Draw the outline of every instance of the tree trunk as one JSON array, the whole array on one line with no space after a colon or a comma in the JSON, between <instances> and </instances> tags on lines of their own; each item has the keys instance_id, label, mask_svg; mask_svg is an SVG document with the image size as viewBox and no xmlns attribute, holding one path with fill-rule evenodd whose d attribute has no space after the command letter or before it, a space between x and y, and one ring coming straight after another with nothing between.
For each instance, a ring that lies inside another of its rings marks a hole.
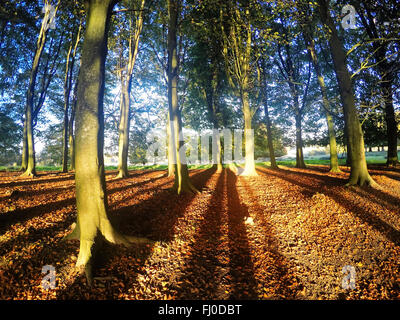
<instances>
[{"instance_id":1,"label":"tree trunk","mask_svg":"<svg viewBox=\"0 0 400 320\"><path fill-rule=\"evenodd\" d=\"M68 172L68 153L69 133L69 117L68 112L69 106L68 108L68 103L66 100L65 104L64 109L63 132L63 151L62 168L62 172L64 173Z\"/></svg>"},{"instance_id":2,"label":"tree trunk","mask_svg":"<svg viewBox=\"0 0 400 320\"><path fill-rule=\"evenodd\" d=\"M221 142L219 132L220 127L218 118L217 113L219 109L217 103L218 99L217 95L219 94L218 89L219 86L218 71L213 63L213 67L214 67L212 76L210 80L211 84L207 84L205 89L205 96L207 104L210 120L213 126L213 148L216 148L215 152L213 151L213 166L217 172L221 172L223 168L222 161L222 153Z\"/></svg>"},{"instance_id":3,"label":"tree trunk","mask_svg":"<svg viewBox=\"0 0 400 320\"><path fill-rule=\"evenodd\" d=\"M121 89L120 115L119 134L119 158L118 173L117 178L123 178L128 177L129 173L128 172L128 162L129 138L130 116L130 86L128 83L128 87L124 86Z\"/></svg>"},{"instance_id":4,"label":"tree trunk","mask_svg":"<svg viewBox=\"0 0 400 320\"><path fill-rule=\"evenodd\" d=\"M303 150L302 131L302 118L299 112L295 117L296 131L296 168L306 168L306 166L304 160Z\"/></svg>"},{"instance_id":5,"label":"tree trunk","mask_svg":"<svg viewBox=\"0 0 400 320\"><path fill-rule=\"evenodd\" d=\"M126 71L121 71L120 77L121 81L121 100L120 104L121 108L120 117L119 134L119 161L117 178L123 178L128 177L128 162L129 140L130 116L130 100L132 75L137 56L140 36L142 30L143 22L142 14L145 2L145 0L142 0L136 24L136 28L134 34L130 33L129 38L129 49L127 62L124 67Z\"/></svg>"},{"instance_id":6,"label":"tree trunk","mask_svg":"<svg viewBox=\"0 0 400 320\"><path fill-rule=\"evenodd\" d=\"M171 128L169 112L168 110L167 115L167 123L166 127L167 137L167 142L168 150L167 148L168 156L168 177L173 177L174 175L175 168L174 166L174 162L173 151L174 153L172 137L171 132Z\"/></svg>"},{"instance_id":7,"label":"tree trunk","mask_svg":"<svg viewBox=\"0 0 400 320\"><path fill-rule=\"evenodd\" d=\"M345 126L347 130L348 145L350 149L347 154L350 155L351 167L350 177L347 185L371 185L375 184L368 171L367 166L364 149L364 142L362 130L359 120L358 113L355 104L355 99L352 87L351 79L346 64L346 55L342 43L339 38L333 21L329 14L329 7L326 0L318 0L320 13L322 22L329 28L329 45L332 56L340 94L344 112L345 122Z\"/></svg>"},{"instance_id":8,"label":"tree trunk","mask_svg":"<svg viewBox=\"0 0 400 320\"><path fill-rule=\"evenodd\" d=\"M331 108L329 103L326 86L324 80L324 78L319 68L318 59L316 54L314 41L309 33L306 29L303 33L308 51L310 55L316 75L317 75L318 83L320 87L322 97L324 112L326 117L328 129L328 134L330 149L330 172L340 172L338 158L337 153L337 149L336 136L334 126L333 119L330 113ZM304 27L307 28L307 26Z\"/></svg>"},{"instance_id":9,"label":"tree trunk","mask_svg":"<svg viewBox=\"0 0 400 320\"><path fill-rule=\"evenodd\" d=\"M179 1L175 0L168 0L169 25L168 32L168 97L171 133L171 139L173 152L172 154L174 166L175 180L173 187L179 195L182 191L198 193L198 191L192 184L190 180L184 152L183 151L183 146L184 142L181 136L182 134L182 129L181 116L178 104L177 83L178 85L178 66L177 43L177 27L179 7Z\"/></svg>"},{"instance_id":10,"label":"tree trunk","mask_svg":"<svg viewBox=\"0 0 400 320\"><path fill-rule=\"evenodd\" d=\"M28 166L28 153L27 136L27 132L26 115L24 118L23 124L24 122L23 131L23 141L22 154L22 158L21 167L20 171L25 172Z\"/></svg>"},{"instance_id":11,"label":"tree trunk","mask_svg":"<svg viewBox=\"0 0 400 320\"><path fill-rule=\"evenodd\" d=\"M270 158L271 166L271 168L276 169L278 168L276 161L274 149L273 144L273 138L269 113L268 107L266 99L263 100L265 100L264 105L264 109L266 121L267 132L268 146Z\"/></svg>"},{"instance_id":12,"label":"tree trunk","mask_svg":"<svg viewBox=\"0 0 400 320\"><path fill-rule=\"evenodd\" d=\"M71 109L71 114L70 119L68 125L69 145L70 166L70 170L75 170L75 145L74 130L74 126L76 109L76 105L77 101L76 99L77 95L78 81L75 83L74 94L74 98ZM78 76L79 78L79 74L78 72Z\"/></svg>"},{"instance_id":13,"label":"tree trunk","mask_svg":"<svg viewBox=\"0 0 400 320\"><path fill-rule=\"evenodd\" d=\"M79 82L77 99L76 122L76 156L75 161L76 167L75 182L76 180L77 223L70 237L78 237L80 241L80 248L76 266L85 272L90 285L92 281L91 267L95 250L103 238L112 243L128 244L132 241L141 242L146 240L139 238L134 238L123 236L114 230L107 215L107 198L103 156L104 138L104 115L103 108L105 61L107 50L107 36L111 13L115 2L111 0L91 0L88 7L86 29L82 51L81 66L81 71L79 75Z\"/></svg>"},{"instance_id":14,"label":"tree trunk","mask_svg":"<svg viewBox=\"0 0 400 320\"><path fill-rule=\"evenodd\" d=\"M397 126L393 104L393 88L392 90L393 80L390 78L382 77L381 82L382 80L382 94L384 99L385 111L387 130L387 140L388 144L387 157L387 165L394 165L394 166L398 164L397 140L398 136L397 131Z\"/></svg>"},{"instance_id":15,"label":"tree trunk","mask_svg":"<svg viewBox=\"0 0 400 320\"><path fill-rule=\"evenodd\" d=\"M23 160L22 167L25 168L25 172L21 175L26 176L36 176L35 161L34 139L33 124L33 119L34 99L36 80L38 72L40 61L46 40L46 25L47 21L45 16L42 22L41 27L37 41L36 48L33 60L31 73L27 93L27 101L25 111L23 143Z\"/></svg>"},{"instance_id":16,"label":"tree trunk","mask_svg":"<svg viewBox=\"0 0 400 320\"><path fill-rule=\"evenodd\" d=\"M256 176L258 175L255 169L254 152L254 136L252 128L252 115L249 103L249 95L247 91L243 91L241 98L242 102L242 107L244 118L244 125L245 133L244 131L245 141L245 164L244 171L239 175L248 176Z\"/></svg>"}]
</instances>

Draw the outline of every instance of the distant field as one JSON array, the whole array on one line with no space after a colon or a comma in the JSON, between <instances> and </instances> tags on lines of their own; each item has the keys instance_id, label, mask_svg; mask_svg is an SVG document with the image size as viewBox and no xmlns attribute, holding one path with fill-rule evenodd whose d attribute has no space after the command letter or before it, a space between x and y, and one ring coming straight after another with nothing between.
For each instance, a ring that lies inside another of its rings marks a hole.
<instances>
[{"instance_id":1,"label":"distant field","mask_svg":"<svg viewBox=\"0 0 400 320\"><path fill-rule=\"evenodd\" d=\"M384 152L367 152L366 154L367 164L386 164L386 151ZM305 163L312 165L312 164L319 165L329 165L330 163L329 156L325 155L317 156L305 157ZM129 170L166 170L168 165L151 165L147 166L137 165L129 166ZM292 158L285 158L281 160L277 159L277 164L279 165L291 167L296 165L296 160ZM61 171L62 167L60 166L36 166L37 171ZM16 166L0 166L0 171L18 171L20 167ZM212 165L189 165L189 169L207 169ZM346 159L341 157L339 154L339 165L346 165ZM267 161L263 162L258 162L255 164L263 166L269 166L270 162ZM116 170L118 166L106 166L106 170ZM398 153L400 159L400 150Z\"/></svg>"},{"instance_id":2,"label":"distant field","mask_svg":"<svg viewBox=\"0 0 400 320\"><path fill-rule=\"evenodd\" d=\"M139 165L135 165L133 166L128 166L129 170L165 170L169 167L166 165L153 165L145 166ZM37 166L36 169L38 171L61 171L63 167L59 166ZM0 166L0 171L17 171L19 170L19 166ZM189 165L190 170L191 169L206 169L210 167L212 165ZM106 166L105 169L108 170L117 170L117 166Z\"/></svg>"}]
</instances>

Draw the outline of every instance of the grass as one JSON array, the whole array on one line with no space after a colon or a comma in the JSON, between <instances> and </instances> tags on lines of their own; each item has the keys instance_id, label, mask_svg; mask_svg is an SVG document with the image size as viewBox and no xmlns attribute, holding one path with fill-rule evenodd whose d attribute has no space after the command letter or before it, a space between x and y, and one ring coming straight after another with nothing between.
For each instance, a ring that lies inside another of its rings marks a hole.
<instances>
[{"instance_id":1,"label":"grass","mask_svg":"<svg viewBox=\"0 0 400 320\"><path fill-rule=\"evenodd\" d=\"M377 164L386 165L386 151L382 152L370 152L366 153L367 164ZM145 166L139 165L133 165L129 166L129 170L165 170L169 167L166 165L159 165L156 164L152 165ZM315 157L312 159L305 159L306 165L329 165L330 161L327 156L319 157ZM36 169L38 171L61 171L63 167L59 166L37 166ZM294 167L296 163L295 159L288 159L286 160L277 160L277 164L284 166ZM19 171L19 166L0 166L0 171ZM189 165L189 169L206 169L211 167L211 164L203 165L199 165ZM346 159L342 158L339 158L339 165L344 166L346 165ZM270 162L258 162L255 164L262 166L270 166ZM108 170L116 170L118 166L106 166L105 169ZM398 154L400 160L400 150Z\"/></svg>"},{"instance_id":2,"label":"grass","mask_svg":"<svg viewBox=\"0 0 400 320\"><path fill-rule=\"evenodd\" d=\"M153 165L144 166L138 165L132 165L127 168L130 170L165 170L169 167L166 165L158 165ZM36 170L40 172L41 171L61 171L63 167L59 166L36 166ZM8 172L19 171L21 167L17 166L0 166L0 171L4 171ZM207 165L189 165L189 169L206 169L211 167L210 163ZM105 170L116 170L118 166L105 166Z\"/></svg>"}]
</instances>

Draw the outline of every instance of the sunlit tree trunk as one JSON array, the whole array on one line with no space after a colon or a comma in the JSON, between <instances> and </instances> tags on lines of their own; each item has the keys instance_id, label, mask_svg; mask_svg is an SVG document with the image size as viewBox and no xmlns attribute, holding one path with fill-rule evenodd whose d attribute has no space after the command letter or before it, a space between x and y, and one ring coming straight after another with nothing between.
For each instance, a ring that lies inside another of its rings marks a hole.
<instances>
[{"instance_id":1,"label":"sunlit tree trunk","mask_svg":"<svg viewBox=\"0 0 400 320\"><path fill-rule=\"evenodd\" d=\"M91 285L92 278L92 263L95 250L101 243L103 238L112 243L128 244L133 241L143 243L144 239L123 236L116 231L111 224L107 212L107 198L103 156L104 138L104 114L103 109L105 62L107 51L107 35L112 9L116 1L110 0L89 0L87 8L86 29L82 51L81 65L78 88L76 118L76 141L75 146L76 152L75 163L76 167L75 180L76 184L77 222L73 231L68 238L78 238L80 242L79 254L76 264L78 269L85 270L87 279Z\"/></svg>"},{"instance_id":2,"label":"sunlit tree trunk","mask_svg":"<svg viewBox=\"0 0 400 320\"><path fill-rule=\"evenodd\" d=\"M119 135L119 156L118 173L117 178L123 178L129 176L128 169L128 161L129 139L130 115L130 88L126 88L125 86L121 88L120 114Z\"/></svg>"},{"instance_id":3,"label":"sunlit tree trunk","mask_svg":"<svg viewBox=\"0 0 400 320\"><path fill-rule=\"evenodd\" d=\"M172 147L173 151L172 155L175 168L174 172L175 176L175 180L173 188L179 194L182 192L199 192L192 184L189 177L188 168L186 162L186 156L182 149L184 142L181 137L182 133L182 129L181 116L178 104L178 95L177 91L178 79L178 67L177 42L177 26L180 1L178 0L168 0L169 25L168 32L168 98L170 122L171 130L170 128Z\"/></svg>"},{"instance_id":4,"label":"sunlit tree trunk","mask_svg":"<svg viewBox=\"0 0 400 320\"><path fill-rule=\"evenodd\" d=\"M221 141L219 133L220 126L218 116L219 107L218 103L219 97L219 86L218 71L216 68L216 64L213 64L212 67L213 68L212 72L211 83L207 83L204 89L207 106L210 120L213 126L213 139L216 139L216 143L212 146L216 148L215 152L213 149L213 157L215 153L216 159L213 158L213 167L218 171L216 172L221 172L223 168L222 161L222 154Z\"/></svg>"},{"instance_id":5,"label":"sunlit tree trunk","mask_svg":"<svg viewBox=\"0 0 400 320\"><path fill-rule=\"evenodd\" d=\"M78 72L78 77L74 87L73 100L71 108L71 116L70 116L68 132L69 138L69 146L70 166L70 170L75 170L75 144L74 127L76 110L77 100L77 93L80 70Z\"/></svg>"},{"instance_id":6,"label":"sunlit tree trunk","mask_svg":"<svg viewBox=\"0 0 400 320\"><path fill-rule=\"evenodd\" d=\"M69 104L71 87L71 83L70 78L72 75L72 70L70 74L70 68L73 69L73 63L70 67L70 57L73 46L71 42L67 55L66 60L66 66L64 82L64 108L63 131L63 149L62 172L68 172L68 154L69 132Z\"/></svg>"},{"instance_id":7,"label":"sunlit tree trunk","mask_svg":"<svg viewBox=\"0 0 400 320\"><path fill-rule=\"evenodd\" d=\"M36 81L41 57L46 41L47 19L49 12L47 11L41 25L41 27L37 41L36 48L33 60L29 83L27 93L27 99L25 111L23 143L23 151L22 168L26 169L23 175L26 176L36 176L35 163L34 136L33 127L33 120L34 98Z\"/></svg>"},{"instance_id":8,"label":"sunlit tree trunk","mask_svg":"<svg viewBox=\"0 0 400 320\"><path fill-rule=\"evenodd\" d=\"M249 100L249 96L247 91L242 93L242 109L244 117L244 125L245 133L244 131L245 143L245 165L244 170L240 175L249 176L256 176L257 174L255 169L254 152L254 138L252 126L252 112L250 108Z\"/></svg>"},{"instance_id":9,"label":"sunlit tree trunk","mask_svg":"<svg viewBox=\"0 0 400 320\"><path fill-rule=\"evenodd\" d=\"M269 110L266 98L264 100L264 106L265 118L267 130L268 149L269 151L271 166L271 168L275 169L278 168L276 161L275 153L273 143L273 136L272 132L271 123L269 115Z\"/></svg>"},{"instance_id":10,"label":"sunlit tree trunk","mask_svg":"<svg viewBox=\"0 0 400 320\"><path fill-rule=\"evenodd\" d=\"M326 117L328 129L328 133L330 150L330 172L340 172L338 159L337 152L337 148L336 137L332 115L330 113L330 104L328 98L327 91L324 79L319 67L318 60L315 50L315 46L314 41L308 33L304 30L304 36L309 54L310 54L312 63L317 77L321 92L324 112Z\"/></svg>"},{"instance_id":11,"label":"sunlit tree trunk","mask_svg":"<svg viewBox=\"0 0 400 320\"><path fill-rule=\"evenodd\" d=\"M384 101L385 115L387 130L387 141L388 145L387 156L387 165L396 165L399 163L398 158L397 146L398 132L393 103L393 93L394 78L393 67L396 63L390 62L387 58L392 56L391 51L388 46L385 37L386 32L384 28L380 28L378 25L384 23L385 15L380 15L377 21L372 11L375 5L372 2L354 1L353 0L349 2L355 7L367 34L372 42L373 55L374 55L378 72L381 78L380 80L381 94Z\"/></svg>"},{"instance_id":12,"label":"sunlit tree trunk","mask_svg":"<svg viewBox=\"0 0 400 320\"><path fill-rule=\"evenodd\" d=\"M172 141L170 120L169 111L167 113L167 122L166 126L167 138L167 145L168 165L168 177L173 177L175 168L174 166L174 162L173 151L174 153L173 145L173 141Z\"/></svg>"},{"instance_id":13,"label":"sunlit tree trunk","mask_svg":"<svg viewBox=\"0 0 400 320\"><path fill-rule=\"evenodd\" d=\"M252 27L251 23L250 6L255 3L249 2L242 11L239 3L235 3L233 9L227 4L227 16L231 17L229 21L224 21L222 8L220 11L221 21L221 29L224 41L223 54L229 82L234 89L237 90L241 101L241 106L243 114L245 137L245 167L241 175L248 176L257 176L254 159L254 137L252 129L252 123L253 111L250 107L249 93L250 83L252 77L254 65L252 58L252 50L253 46L252 39ZM225 34L225 25L229 26L229 34Z\"/></svg>"},{"instance_id":14,"label":"sunlit tree trunk","mask_svg":"<svg viewBox=\"0 0 400 320\"><path fill-rule=\"evenodd\" d=\"M20 170L24 172L26 171L28 164L28 155L27 136L27 130L26 119L26 115L24 118L23 124L24 122L23 129L23 138L22 157L21 168Z\"/></svg>"},{"instance_id":15,"label":"sunlit tree trunk","mask_svg":"<svg viewBox=\"0 0 400 320\"><path fill-rule=\"evenodd\" d=\"M78 44L79 44L82 25L81 22L76 32L73 32L73 36L76 36L75 41L71 40L69 48L66 59L66 65L64 81L64 114L63 137L63 163L62 172L68 172L68 156L69 146L73 149L72 142L73 144L72 128L73 124L71 123L74 111L71 112L71 116L69 115L70 105L70 100L72 88L72 80ZM70 161L73 161L72 156ZM75 165L71 165L72 168Z\"/></svg>"},{"instance_id":16,"label":"sunlit tree trunk","mask_svg":"<svg viewBox=\"0 0 400 320\"><path fill-rule=\"evenodd\" d=\"M346 54L343 48L343 44L339 38L333 21L329 13L329 6L326 0L318 0L321 19L328 29L329 35L329 45L333 60L344 112L346 130L348 141L348 155L350 155L351 167L350 177L347 185L374 185L375 183L369 174L366 161L363 135L355 103L355 99L350 76L346 63Z\"/></svg>"},{"instance_id":17,"label":"sunlit tree trunk","mask_svg":"<svg viewBox=\"0 0 400 320\"><path fill-rule=\"evenodd\" d=\"M302 131L302 117L300 112L298 112L295 116L296 136L296 167L299 168L306 168L306 166L304 160L303 148ZM298 107L295 109L298 110Z\"/></svg>"},{"instance_id":18,"label":"sunlit tree trunk","mask_svg":"<svg viewBox=\"0 0 400 320\"><path fill-rule=\"evenodd\" d=\"M131 85L133 72L138 51L140 35L142 30L143 22L143 12L145 0L142 0L135 26L135 31L133 32L129 29L129 40L128 57L126 65L124 65L125 72L120 71L121 92L120 111L119 138L119 152L118 171L117 178L123 178L129 176L128 169L129 134L130 125ZM130 19L130 25L134 22Z\"/></svg>"}]
</instances>

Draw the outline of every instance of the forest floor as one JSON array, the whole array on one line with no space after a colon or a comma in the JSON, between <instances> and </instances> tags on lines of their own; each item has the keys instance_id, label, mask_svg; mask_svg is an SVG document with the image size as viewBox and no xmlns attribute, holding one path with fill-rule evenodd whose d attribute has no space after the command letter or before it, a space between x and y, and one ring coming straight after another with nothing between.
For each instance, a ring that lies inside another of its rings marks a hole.
<instances>
[{"instance_id":1,"label":"forest floor","mask_svg":"<svg viewBox=\"0 0 400 320\"><path fill-rule=\"evenodd\" d=\"M18 172L0 172L0 299L400 299L400 170L376 166L370 166L370 173L379 185L377 189L366 187L344 187L349 171L343 166L344 173L330 174L327 166L310 166L306 169L282 167L278 170L258 166L258 177L241 177L226 168L221 174L211 169L191 170L190 175L201 194L175 195L170 189L173 182L163 171L132 171L128 179L113 179L116 172L106 172L110 216L113 222L124 234L149 237L157 242L150 245L136 245L129 247L104 245L96 263L94 286L89 288L84 277L76 273L74 267L79 249L79 241L62 241L76 218L74 175L42 171L36 179L18 177ZM45 290L41 283L46 274L41 272L44 265L54 266L56 273L56 289ZM355 268L355 289L344 289L341 281L351 278L347 268Z\"/></svg>"}]
</instances>

